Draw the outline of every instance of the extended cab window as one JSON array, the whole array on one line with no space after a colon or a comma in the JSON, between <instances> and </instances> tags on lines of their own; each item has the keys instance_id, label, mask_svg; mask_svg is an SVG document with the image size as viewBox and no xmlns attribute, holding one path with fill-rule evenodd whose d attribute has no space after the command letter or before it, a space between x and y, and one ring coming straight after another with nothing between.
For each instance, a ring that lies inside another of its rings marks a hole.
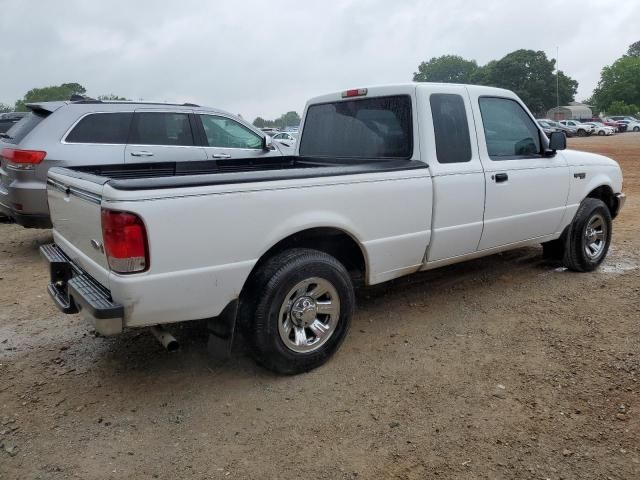
<instances>
[{"instance_id":1,"label":"extended cab window","mask_svg":"<svg viewBox=\"0 0 640 480\"><path fill-rule=\"evenodd\" d=\"M431 94L430 101L434 128L437 159L439 163L457 163L470 161L472 156L470 138L467 117L464 102L461 96L456 94Z\"/></svg>"},{"instance_id":2,"label":"extended cab window","mask_svg":"<svg viewBox=\"0 0 640 480\"><path fill-rule=\"evenodd\" d=\"M200 115L200 116L209 147L227 148L256 149L261 149L263 144L262 137L235 121L224 117L209 115Z\"/></svg>"},{"instance_id":3,"label":"extended cab window","mask_svg":"<svg viewBox=\"0 0 640 480\"><path fill-rule=\"evenodd\" d=\"M133 113L121 112L115 113L102 113L90 114L82 118L64 140L68 143L86 143L109 144L126 144Z\"/></svg>"},{"instance_id":4,"label":"extended cab window","mask_svg":"<svg viewBox=\"0 0 640 480\"><path fill-rule=\"evenodd\" d=\"M488 153L492 160L502 160L518 158L525 158L540 155L541 147L539 131L533 121L519 103L511 99L491 97L481 97L479 101Z\"/></svg>"},{"instance_id":5,"label":"extended cab window","mask_svg":"<svg viewBox=\"0 0 640 480\"><path fill-rule=\"evenodd\" d=\"M194 146L194 141L188 114L184 113L156 112L139 112L135 114L130 138L128 143L142 145Z\"/></svg>"},{"instance_id":6,"label":"extended cab window","mask_svg":"<svg viewBox=\"0 0 640 480\"><path fill-rule=\"evenodd\" d=\"M411 100L409 96L392 96L388 97L365 98L322 104L312 105L308 108L300 146L300 156L381 159L409 159L412 153L412 119Z\"/></svg>"}]
</instances>

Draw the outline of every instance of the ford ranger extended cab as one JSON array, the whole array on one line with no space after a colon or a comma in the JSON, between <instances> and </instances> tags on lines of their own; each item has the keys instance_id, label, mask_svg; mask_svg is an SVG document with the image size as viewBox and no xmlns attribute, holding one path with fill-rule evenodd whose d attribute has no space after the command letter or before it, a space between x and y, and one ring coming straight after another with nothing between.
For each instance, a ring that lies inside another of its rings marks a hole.
<instances>
[{"instance_id":1,"label":"ford ranger extended cab","mask_svg":"<svg viewBox=\"0 0 640 480\"><path fill-rule=\"evenodd\" d=\"M422 83L347 90L315 98L307 103L295 155L271 158L53 168L48 172L48 194L55 243L41 248L52 272L48 291L62 312L84 314L101 334L112 335L128 328L159 325L187 320L208 319L211 346L228 349L236 330L242 331L258 362L279 373L299 373L321 365L335 352L347 334L354 309L354 284L374 285L408 274L527 245L542 244L546 255L554 256L574 271L592 271L604 260L611 241L612 223L624 202L621 170L616 162L601 155L567 150L564 133L555 131L549 140L521 100L513 92L489 87Z\"/></svg>"}]
</instances>

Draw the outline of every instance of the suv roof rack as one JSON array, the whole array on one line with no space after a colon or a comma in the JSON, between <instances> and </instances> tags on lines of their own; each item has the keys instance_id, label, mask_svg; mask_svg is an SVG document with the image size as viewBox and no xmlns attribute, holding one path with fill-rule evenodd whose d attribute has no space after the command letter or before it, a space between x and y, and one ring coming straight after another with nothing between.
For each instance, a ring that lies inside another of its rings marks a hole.
<instances>
[{"instance_id":1,"label":"suv roof rack","mask_svg":"<svg viewBox=\"0 0 640 480\"><path fill-rule=\"evenodd\" d=\"M70 101L75 104L130 104L153 105L166 105L175 106L196 107L200 108L200 105L186 102L181 104L177 103L158 102L150 101L134 101L112 100L102 100L84 96L76 94L71 96Z\"/></svg>"}]
</instances>

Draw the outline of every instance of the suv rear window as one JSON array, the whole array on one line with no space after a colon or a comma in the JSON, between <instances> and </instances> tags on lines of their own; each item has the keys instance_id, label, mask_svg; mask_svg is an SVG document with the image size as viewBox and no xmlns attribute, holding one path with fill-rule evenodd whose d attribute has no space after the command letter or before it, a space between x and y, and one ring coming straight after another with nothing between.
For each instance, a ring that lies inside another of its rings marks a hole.
<instances>
[{"instance_id":1,"label":"suv rear window","mask_svg":"<svg viewBox=\"0 0 640 480\"><path fill-rule=\"evenodd\" d=\"M409 159L412 153L412 113L410 96L397 96L368 98L313 105L308 108L300 146L300 156L379 159Z\"/></svg>"},{"instance_id":2,"label":"suv rear window","mask_svg":"<svg viewBox=\"0 0 640 480\"><path fill-rule=\"evenodd\" d=\"M43 120L50 114L50 112L40 111L35 112L30 112L16 123L6 132L6 136L3 136L3 141L9 143L17 144L24 138Z\"/></svg>"},{"instance_id":3,"label":"suv rear window","mask_svg":"<svg viewBox=\"0 0 640 480\"><path fill-rule=\"evenodd\" d=\"M85 143L108 144L126 144L130 125L133 114L124 112L116 112L112 113L100 113L90 114L82 118L64 140L68 143Z\"/></svg>"}]
</instances>

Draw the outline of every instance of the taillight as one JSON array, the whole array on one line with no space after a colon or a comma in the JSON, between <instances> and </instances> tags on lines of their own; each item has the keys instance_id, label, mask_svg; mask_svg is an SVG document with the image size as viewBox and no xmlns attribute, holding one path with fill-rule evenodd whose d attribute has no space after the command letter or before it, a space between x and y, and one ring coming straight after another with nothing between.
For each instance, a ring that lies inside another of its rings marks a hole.
<instances>
[{"instance_id":1,"label":"taillight","mask_svg":"<svg viewBox=\"0 0 640 480\"><path fill-rule=\"evenodd\" d=\"M43 151L29 150L25 150L10 148L3 148L0 152L0 156L1 156L10 162L18 164L38 164L42 162L46 156L47 152Z\"/></svg>"},{"instance_id":2,"label":"taillight","mask_svg":"<svg viewBox=\"0 0 640 480\"><path fill-rule=\"evenodd\" d=\"M109 265L112 270L118 273L136 273L146 271L149 266L148 246L145 226L140 217L132 213L102 209L101 216L103 242Z\"/></svg>"},{"instance_id":3,"label":"taillight","mask_svg":"<svg viewBox=\"0 0 640 480\"><path fill-rule=\"evenodd\" d=\"M342 98L349 98L353 97L366 96L368 92L368 88L362 88L358 89L353 89L347 90L342 92Z\"/></svg>"}]
</instances>

